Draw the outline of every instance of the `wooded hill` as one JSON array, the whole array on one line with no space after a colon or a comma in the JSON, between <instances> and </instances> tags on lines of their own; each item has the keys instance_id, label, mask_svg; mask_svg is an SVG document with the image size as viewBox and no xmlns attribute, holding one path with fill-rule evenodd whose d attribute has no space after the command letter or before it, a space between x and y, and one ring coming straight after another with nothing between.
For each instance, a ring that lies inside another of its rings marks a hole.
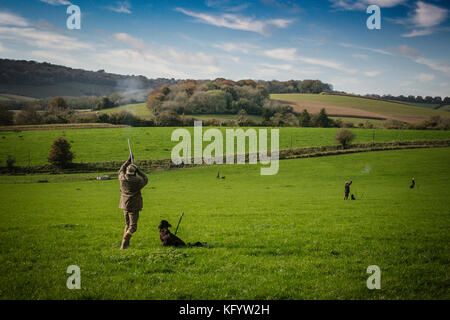
<instances>
[{"instance_id":1,"label":"wooded hill","mask_svg":"<svg viewBox=\"0 0 450 320\"><path fill-rule=\"evenodd\" d=\"M123 75L108 73L103 70L94 71L90 71L51 64L46 62L42 63L34 61L0 59L0 93L5 93L37 98L42 98L58 96L100 96L109 95L115 92L132 91L157 88L166 84L171 85L176 84L179 80L162 78L150 79L141 75Z\"/></svg>"}]
</instances>

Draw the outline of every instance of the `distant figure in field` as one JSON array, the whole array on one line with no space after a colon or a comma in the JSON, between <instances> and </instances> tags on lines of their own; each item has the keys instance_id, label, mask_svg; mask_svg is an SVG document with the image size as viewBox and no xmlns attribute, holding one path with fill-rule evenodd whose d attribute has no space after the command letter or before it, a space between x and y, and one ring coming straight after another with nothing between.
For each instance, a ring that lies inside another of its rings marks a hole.
<instances>
[{"instance_id":1,"label":"distant figure in field","mask_svg":"<svg viewBox=\"0 0 450 320\"><path fill-rule=\"evenodd\" d=\"M345 193L344 200L348 200L348 198L350 191L350 186L352 183L352 181L348 182L347 180L345 183L344 189L345 187Z\"/></svg>"},{"instance_id":2,"label":"distant figure in field","mask_svg":"<svg viewBox=\"0 0 450 320\"><path fill-rule=\"evenodd\" d=\"M139 213L143 207L143 201L141 193L141 189L147 185L148 179L144 172L138 169L136 165L131 163L131 154L128 159L121 167L118 173L118 178L120 185L120 191L121 195L120 199L119 208L123 210L125 221L125 228L120 249L126 249L129 245L130 239L132 235L137 229L137 224L139 217Z\"/></svg>"},{"instance_id":3,"label":"distant figure in field","mask_svg":"<svg viewBox=\"0 0 450 320\"><path fill-rule=\"evenodd\" d=\"M411 189L415 187L415 180L413 177L412 180L410 187Z\"/></svg>"},{"instance_id":4,"label":"distant figure in field","mask_svg":"<svg viewBox=\"0 0 450 320\"><path fill-rule=\"evenodd\" d=\"M351 200L356 200L356 199L352 193L351 196Z\"/></svg>"}]
</instances>

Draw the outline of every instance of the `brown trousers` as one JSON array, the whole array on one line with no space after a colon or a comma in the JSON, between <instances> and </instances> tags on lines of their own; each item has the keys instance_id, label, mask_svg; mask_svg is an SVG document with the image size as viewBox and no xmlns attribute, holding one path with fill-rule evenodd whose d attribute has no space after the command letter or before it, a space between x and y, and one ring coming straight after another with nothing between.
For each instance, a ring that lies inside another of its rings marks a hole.
<instances>
[{"instance_id":1,"label":"brown trousers","mask_svg":"<svg viewBox=\"0 0 450 320\"><path fill-rule=\"evenodd\" d=\"M124 236L126 235L131 238L131 235L137 231L137 224L139 217L139 211L133 212L131 212L124 210L125 225Z\"/></svg>"}]
</instances>

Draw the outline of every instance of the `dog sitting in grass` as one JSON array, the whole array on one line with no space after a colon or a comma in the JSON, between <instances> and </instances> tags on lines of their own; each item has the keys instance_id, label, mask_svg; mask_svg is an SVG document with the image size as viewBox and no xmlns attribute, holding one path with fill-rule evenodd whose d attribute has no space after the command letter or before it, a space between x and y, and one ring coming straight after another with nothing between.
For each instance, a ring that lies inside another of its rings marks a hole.
<instances>
[{"instance_id":1,"label":"dog sitting in grass","mask_svg":"<svg viewBox=\"0 0 450 320\"><path fill-rule=\"evenodd\" d=\"M176 236L177 235L172 234L168 228L172 227L168 221L164 220L162 220L159 225L158 227L160 232L160 239L162 243L163 246L169 246L182 247L186 246L185 242ZM206 245L208 243L196 242L192 244L188 242L187 246L190 247L201 247Z\"/></svg>"},{"instance_id":2,"label":"dog sitting in grass","mask_svg":"<svg viewBox=\"0 0 450 320\"><path fill-rule=\"evenodd\" d=\"M168 228L172 227L168 221L164 220L162 220L158 226L160 234L160 239L161 241L163 246L176 246L174 247L182 246L186 246L186 244L179 238L175 235L170 232Z\"/></svg>"}]
</instances>

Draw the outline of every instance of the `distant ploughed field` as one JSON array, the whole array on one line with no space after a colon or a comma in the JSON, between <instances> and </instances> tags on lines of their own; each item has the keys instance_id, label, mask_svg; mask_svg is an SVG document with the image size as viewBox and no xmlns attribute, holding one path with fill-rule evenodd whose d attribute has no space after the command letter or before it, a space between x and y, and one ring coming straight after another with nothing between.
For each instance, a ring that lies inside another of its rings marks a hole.
<instances>
[{"instance_id":1,"label":"distant ploughed field","mask_svg":"<svg viewBox=\"0 0 450 320\"><path fill-rule=\"evenodd\" d=\"M411 123L415 123L423 121L432 116L450 117L450 113L445 111L421 107L388 101L348 96L331 95L321 94L271 94L271 99L292 105L295 111L300 112L305 109L312 113L317 113L324 107L328 114L334 116L341 116L374 119L391 119Z\"/></svg>"}]
</instances>

